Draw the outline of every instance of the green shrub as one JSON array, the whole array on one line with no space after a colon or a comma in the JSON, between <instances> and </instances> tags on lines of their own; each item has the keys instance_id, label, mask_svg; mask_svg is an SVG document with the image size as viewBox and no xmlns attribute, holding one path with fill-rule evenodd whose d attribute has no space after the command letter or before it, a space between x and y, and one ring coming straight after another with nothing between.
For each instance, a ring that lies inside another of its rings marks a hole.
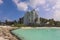
<instances>
[{"instance_id":1,"label":"green shrub","mask_svg":"<svg viewBox=\"0 0 60 40\"><path fill-rule=\"evenodd\" d=\"M15 27L26 27L26 25L22 24L14 24Z\"/></svg>"}]
</instances>

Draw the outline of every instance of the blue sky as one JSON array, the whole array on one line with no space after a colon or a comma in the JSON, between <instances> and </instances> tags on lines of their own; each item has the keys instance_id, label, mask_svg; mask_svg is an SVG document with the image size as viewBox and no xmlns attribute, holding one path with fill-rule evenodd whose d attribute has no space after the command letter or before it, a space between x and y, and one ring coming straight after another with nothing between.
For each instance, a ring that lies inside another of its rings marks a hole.
<instances>
[{"instance_id":1,"label":"blue sky","mask_svg":"<svg viewBox=\"0 0 60 40\"><path fill-rule=\"evenodd\" d=\"M14 20L19 18L23 16L24 15L24 11L19 11L16 6L12 1L13 0L3 0L4 2L4 3L0 5L0 20L4 20L3 21L7 19L8 20Z\"/></svg>"},{"instance_id":2,"label":"blue sky","mask_svg":"<svg viewBox=\"0 0 60 40\"><path fill-rule=\"evenodd\" d=\"M40 13L38 13L39 17L41 17L49 19L54 18L52 19L60 21L60 17L59 19L60 15L60 0L0 0L0 20L3 21L7 19L8 20L18 20L18 18L23 17L26 12L26 11L30 11L30 10L34 9Z\"/></svg>"}]
</instances>

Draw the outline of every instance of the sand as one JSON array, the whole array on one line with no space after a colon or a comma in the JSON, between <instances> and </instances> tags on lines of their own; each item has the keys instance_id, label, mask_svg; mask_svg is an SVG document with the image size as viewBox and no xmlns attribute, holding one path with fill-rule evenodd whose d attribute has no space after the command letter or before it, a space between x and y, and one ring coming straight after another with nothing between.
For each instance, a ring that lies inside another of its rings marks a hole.
<instances>
[{"instance_id":1,"label":"sand","mask_svg":"<svg viewBox=\"0 0 60 40\"><path fill-rule=\"evenodd\" d=\"M0 40L18 40L17 37L11 34L10 30L15 29L17 28L13 27L8 27L4 26L6 27L3 26L1 27L0 28Z\"/></svg>"}]
</instances>

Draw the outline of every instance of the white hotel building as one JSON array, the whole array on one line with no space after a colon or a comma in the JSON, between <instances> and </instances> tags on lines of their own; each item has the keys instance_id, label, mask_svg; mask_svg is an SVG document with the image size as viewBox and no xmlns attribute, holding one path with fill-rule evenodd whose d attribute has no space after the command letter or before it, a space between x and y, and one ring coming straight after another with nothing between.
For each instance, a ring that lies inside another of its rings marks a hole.
<instances>
[{"instance_id":1,"label":"white hotel building","mask_svg":"<svg viewBox=\"0 0 60 40\"><path fill-rule=\"evenodd\" d=\"M30 11L32 12L27 12L24 16L24 23L25 25L34 24L40 24L40 18L38 17L38 13L34 10ZM35 20L36 20L36 21L35 22Z\"/></svg>"}]
</instances>

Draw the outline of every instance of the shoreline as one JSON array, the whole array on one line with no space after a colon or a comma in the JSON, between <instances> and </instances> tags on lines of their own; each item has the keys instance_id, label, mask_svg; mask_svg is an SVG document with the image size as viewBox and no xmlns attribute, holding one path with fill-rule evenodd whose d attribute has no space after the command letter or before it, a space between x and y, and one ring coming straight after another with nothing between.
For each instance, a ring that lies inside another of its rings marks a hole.
<instances>
[{"instance_id":1,"label":"shoreline","mask_svg":"<svg viewBox=\"0 0 60 40\"><path fill-rule=\"evenodd\" d=\"M60 29L60 27L21 27L21 29Z\"/></svg>"},{"instance_id":2,"label":"shoreline","mask_svg":"<svg viewBox=\"0 0 60 40\"><path fill-rule=\"evenodd\" d=\"M11 32L13 30L10 30L10 33L15 36L18 40L23 40L21 39Z\"/></svg>"}]
</instances>

